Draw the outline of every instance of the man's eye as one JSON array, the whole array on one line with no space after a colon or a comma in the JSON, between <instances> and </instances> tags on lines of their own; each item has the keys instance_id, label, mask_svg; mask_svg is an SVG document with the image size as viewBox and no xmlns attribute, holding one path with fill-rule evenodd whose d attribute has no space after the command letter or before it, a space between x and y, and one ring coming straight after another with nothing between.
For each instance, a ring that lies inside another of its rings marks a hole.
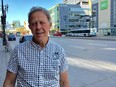
<instances>
[{"instance_id":1,"label":"man's eye","mask_svg":"<svg viewBox=\"0 0 116 87\"><path fill-rule=\"evenodd\" d=\"M46 24L44 22L40 22L40 24Z\"/></svg>"},{"instance_id":2,"label":"man's eye","mask_svg":"<svg viewBox=\"0 0 116 87\"><path fill-rule=\"evenodd\" d=\"M31 23L31 26L35 26L37 24L35 23Z\"/></svg>"}]
</instances>

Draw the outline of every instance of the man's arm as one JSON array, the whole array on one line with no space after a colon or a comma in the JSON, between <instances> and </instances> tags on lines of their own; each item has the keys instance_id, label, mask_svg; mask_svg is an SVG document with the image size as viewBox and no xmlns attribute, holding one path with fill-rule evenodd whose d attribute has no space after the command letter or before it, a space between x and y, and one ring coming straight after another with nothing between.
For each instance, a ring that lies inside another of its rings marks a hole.
<instances>
[{"instance_id":1,"label":"man's arm","mask_svg":"<svg viewBox=\"0 0 116 87\"><path fill-rule=\"evenodd\" d=\"M63 71L60 75L60 87L69 87L69 85L68 74L66 70L64 73Z\"/></svg>"},{"instance_id":2,"label":"man's arm","mask_svg":"<svg viewBox=\"0 0 116 87\"><path fill-rule=\"evenodd\" d=\"M13 73L7 70L6 77L4 82L3 87L14 87L15 86L16 78L16 74Z\"/></svg>"}]
</instances>

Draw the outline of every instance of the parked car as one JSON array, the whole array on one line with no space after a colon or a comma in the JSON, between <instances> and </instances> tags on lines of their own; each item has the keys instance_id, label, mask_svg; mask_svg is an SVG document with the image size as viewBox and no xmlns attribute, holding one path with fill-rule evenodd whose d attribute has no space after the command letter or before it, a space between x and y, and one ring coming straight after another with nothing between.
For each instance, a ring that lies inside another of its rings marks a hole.
<instances>
[{"instance_id":1,"label":"parked car","mask_svg":"<svg viewBox=\"0 0 116 87\"><path fill-rule=\"evenodd\" d=\"M19 40L19 43L23 43L24 42L32 39L33 35L26 35L22 36Z\"/></svg>"},{"instance_id":2,"label":"parked car","mask_svg":"<svg viewBox=\"0 0 116 87\"><path fill-rule=\"evenodd\" d=\"M56 32L52 35L55 36L61 36L63 35L59 32Z\"/></svg>"},{"instance_id":3,"label":"parked car","mask_svg":"<svg viewBox=\"0 0 116 87\"><path fill-rule=\"evenodd\" d=\"M8 41L15 41L16 40L16 36L13 34L9 34L8 37Z\"/></svg>"}]
</instances>

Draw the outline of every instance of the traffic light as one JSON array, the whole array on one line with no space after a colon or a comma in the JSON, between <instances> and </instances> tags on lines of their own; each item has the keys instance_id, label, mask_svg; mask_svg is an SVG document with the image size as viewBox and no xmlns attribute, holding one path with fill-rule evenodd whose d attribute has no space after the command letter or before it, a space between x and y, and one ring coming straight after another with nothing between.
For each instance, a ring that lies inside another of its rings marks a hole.
<instances>
[{"instance_id":1,"label":"traffic light","mask_svg":"<svg viewBox=\"0 0 116 87\"><path fill-rule=\"evenodd\" d=\"M6 24L6 16L1 16L1 22L2 24Z\"/></svg>"},{"instance_id":2,"label":"traffic light","mask_svg":"<svg viewBox=\"0 0 116 87\"><path fill-rule=\"evenodd\" d=\"M5 25L6 23L6 16L3 17L4 21L3 19Z\"/></svg>"},{"instance_id":3,"label":"traffic light","mask_svg":"<svg viewBox=\"0 0 116 87\"><path fill-rule=\"evenodd\" d=\"M1 22L3 25L3 16L1 16Z\"/></svg>"}]
</instances>

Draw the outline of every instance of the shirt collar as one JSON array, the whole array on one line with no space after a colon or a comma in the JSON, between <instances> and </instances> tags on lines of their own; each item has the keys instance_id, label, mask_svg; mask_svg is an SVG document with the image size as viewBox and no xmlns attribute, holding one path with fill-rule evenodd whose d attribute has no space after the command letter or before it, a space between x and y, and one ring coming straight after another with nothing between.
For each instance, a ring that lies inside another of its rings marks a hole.
<instances>
[{"instance_id":1,"label":"shirt collar","mask_svg":"<svg viewBox=\"0 0 116 87\"><path fill-rule=\"evenodd\" d=\"M30 42L32 46L33 47L37 49L42 50L48 47L49 47L49 46L51 42L51 40L48 40L48 41L45 47L43 48L39 47L41 46L39 45L34 42L33 41L32 39Z\"/></svg>"}]
</instances>

